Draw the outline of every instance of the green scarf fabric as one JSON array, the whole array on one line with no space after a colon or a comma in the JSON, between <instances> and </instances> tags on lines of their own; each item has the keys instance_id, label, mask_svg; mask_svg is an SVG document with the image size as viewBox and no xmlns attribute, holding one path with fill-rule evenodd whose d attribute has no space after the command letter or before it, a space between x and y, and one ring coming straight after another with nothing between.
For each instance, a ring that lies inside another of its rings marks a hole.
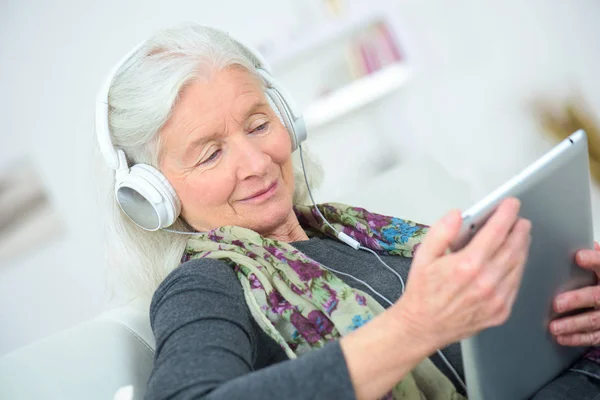
<instances>
[{"instance_id":1,"label":"green scarf fabric","mask_svg":"<svg viewBox=\"0 0 600 400\"><path fill-rule=\"evenodd\" d=\"M211 231L190 236L183 259L208 258L225 260L233 267L241 283L249 310L261 328L282 347L291 360L353 331L384 311L383 307L367 293L349 286L332 273L288 243L263 237L251 230L233 226L224 226ZM327 203L318 206L325 217L336 229L354 238L363 246L382 254L412 256L427 231L427 227L413 222L371 213L363 209L339 204ZM464 399L456 390L451 382L429 359L425 359L387 394L386 399L429 400L457 400ZM309 236L324 235L335 237L334 232L322 222L314 207L298 206L294 209L303 228Z\"/></svg>"}]
</instances>

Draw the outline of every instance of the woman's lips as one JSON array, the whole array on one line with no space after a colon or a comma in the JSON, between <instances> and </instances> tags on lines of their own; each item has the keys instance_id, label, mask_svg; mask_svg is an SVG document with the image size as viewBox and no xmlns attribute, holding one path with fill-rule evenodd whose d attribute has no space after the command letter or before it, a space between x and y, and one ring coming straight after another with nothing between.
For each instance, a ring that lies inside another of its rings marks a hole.
<instances>
[{"instance_id":1,"label":"woman's lips","mask_svg":"<svg viewBox=\"0 0 600 400\"><path fill-rule=\"evenodd\" d=\"M264 201L268 199L274 195L278 186L277 181L276 181L266 190L258 193L250 197L240 200L241 202L248 203L259 203Z\"/></svg>"}]
</instances>

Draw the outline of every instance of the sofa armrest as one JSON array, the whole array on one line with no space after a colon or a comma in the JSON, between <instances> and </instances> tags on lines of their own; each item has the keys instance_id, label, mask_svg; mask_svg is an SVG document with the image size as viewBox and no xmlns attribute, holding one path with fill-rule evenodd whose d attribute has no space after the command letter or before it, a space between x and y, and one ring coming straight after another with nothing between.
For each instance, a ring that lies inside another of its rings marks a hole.
<instances>
[{"instance_id":1,"label":"sofa armrest","mask_svg":"<svg viewBox=\"0 0 600 400\"><path fill-rule=\"evenodd\" d=\"M119 388L126 385L133 385L136 400L143 398L148 378L152 370L154 351L154 341L150 328L147 313L130 307L124 307L109 311L91 320L55 335L19 349L0 358L0 399L74 399L111 399Z\"/></svg>"}]
</instances>

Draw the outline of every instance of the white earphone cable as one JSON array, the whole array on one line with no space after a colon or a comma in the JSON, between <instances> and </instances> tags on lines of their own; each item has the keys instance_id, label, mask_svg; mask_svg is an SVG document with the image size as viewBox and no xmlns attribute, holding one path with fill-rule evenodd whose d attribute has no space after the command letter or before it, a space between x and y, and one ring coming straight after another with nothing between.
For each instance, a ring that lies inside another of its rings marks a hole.
<instances>
[{"instance_id":1,"label":"white earphone cable","mask_svg":"<svg viewBox=\"0 0 600 400\"><path fill-rule=\"evenodd\" d=\"M191 232L179 231L166 228L163 228L160 230L172 233L180 234L185 235L197 235L206 232L195 231L197 232Z\"/></svg>"},{"instance_id":2,"label":"white earphone cable","mask_svg":"<svg viewBox=\"0 0 600 400\"><path fill-rule=\"evenodd\" d=\"M320 216L325 224L327 225L335 232L339 235L339 233L327 220L322 214L318 207L316 207L316 203L313 197L308 180L305 167L303 155L302 145L299 145L299 152L301 163L304 178L310 198L317 212Z\"/></svg>"},{"instance_id":3,"label":"white earphone cable","mask_svg":"<svg viewBox=\"0 0 600 400\"><path fill-rule=\"evenodd\" d=\"M337 234L339 239L350 246L356 249L360 249L372 253L380 262L383 265L399 279L401 286L401 294L404 294L405 288L405 283L400 274L384 262L377 253L370 249L360 245L353 239L334 228L325 218L317 206L311 191L307 176L303 157L302 146L299 144L300 158L304 177L308 192L313 205L325 224L326 224ZM322 267L338 274L344 275L365 286L375 294L390 305L394 304L384 296L375 290L367 283L349 274L338 271L319 263ZM440 349L437 349L437 353L444 363L448 368L465 391L467 390L466 385L458 373L445 356ZM341 235L344 235L349 239L340 238ZM354 243L348 241L348 240L353 241Z\"/></svg>"}]
</instances>

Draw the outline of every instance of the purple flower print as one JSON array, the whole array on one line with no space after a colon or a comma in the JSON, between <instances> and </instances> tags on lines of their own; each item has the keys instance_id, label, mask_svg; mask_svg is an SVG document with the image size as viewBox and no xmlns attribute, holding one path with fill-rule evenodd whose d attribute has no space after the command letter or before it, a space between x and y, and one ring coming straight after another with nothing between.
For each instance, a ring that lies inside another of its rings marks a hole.
<instances>
[{"instance_id":1,"label":"purple flower print","mask_svg":"<svg viewBox=\"0 0 600 400\"><path fill-rule=\"evenodd\" d=\"M299 278L303 281L308 281L314 278L318 278L323 275L323 271L317 264L309 262L305 262L298 260L289 260L288 263L291 268L298 274Z\"/></svg>"},{"instance_id":2,"label":"purple flower print","mask_svg":"<svg viewBox=\"0 0 600 400\"><path fill-rule=\"evenodd\" d=\"M224 237L218 235L216 230L211 230L213 231L208 232L208 239L214 241L214 242L218 242L222 240Z\"/></svg>"},{"instance_id":3,"label":"purple flower print","mask_svg":"<svg viewBox=\"0 0 600 400\"><path fill-rule=\"evenodd\" d=\"M318 226L319 225L314 222L314 220L310 219L308 214L303 211L298 210L298 209L295 205L293 208L294 212L298 219L298 221L302 227L306 229L306 228L310 227L317 228ZM311 210L308 210L313 216L314 219L315 212L313 207L311 207ZM320 221L320 218L315 221Z\"/></svg>"},{"instance_id":4,"label":"purple flower print","mask_svg":"<svg viewBox=\"0 0 600 400\"><path fill-rule=\"evenodd\" d=\"M291 341L287 343L291 350L295 352L298 347L298 342L295 342ZM282 348L283 350L283 346L281 346ZM285 352L285 349L284 350Z\"/></svg>"},{"instance_id":5,"label":"purple flower print","mask_svg":"<svg viewBox=\"0 0 600 400\"><path fill-rule=\"evenodd\" d=\"M268 294L268 302L273 312L279 315L283 314L284 311L288 310L293 309L290 303L286 300L276 291L272 291L272 292Z\"/></svg>"},{"instance_id":6,"label":"purple flower print","mask_svg":"<svg viewBox=\"0 0 600 400\"><path fill-rule=\"evenodd\" d=\"M299 333L309 344L313 344L319 341L321 337L317 331L314 324L299 313L300 312L295 311L291 314L290 321L293 326L297 329Z\"/></svg>"},{"instance_id":7,"label":"purple flower print","mask_svg":"<svg viewBox=\"0 0 600 400\"><path fill-rule=\"evenodd\" d=\"M286 256L284 252L280 249L274 246L266 246L265 249L276 258L281 261L282 261L286 260Z\"/></svg>"},{"instance_id":8,"label":"purple flower print","mask_svg":"<svg viewBox=\"0 0 600 400\"><path fill-rule=\"evenodd\" d=\"M337 208L330 204L321 204L320 208L323 214L330 219L331 219L332 216L337 215L335 214L340 215L339 210L338 212Z\"/></svg>"},{"instance_id":9,"label":"purple flower print","mask_svg":"<svg viewBox=\"0 0 600 400\"><path fill-rule=\"evenodd\" d=\"M183 256L181 258L180 263L184 263L190 260L191 258L191 253L184 252ZM206 255L202 255L203 258Z\"/></svg>"},{"instance_id":10,"label":"purple flower print","mask_svg":"<svg viewBox=\"0 0 600 400\"><path fill-rule=\"evenodd\" d=\"M364 235L368 236L374 230L370 229L367 225L361 223L357 223L356 226L352 227L342 227L345 232L345 233L353 237L357 236Z\"/></svg>"},{"instance_id":11,"label":"purple flower print","mask_svg":"<svg viewBox=\"0 0 600 400\"><path fill-rule=\"evenodd\" d=\"M318 211L317 210L318 205L317 207L311 207L311 210L310 210L314 220L316 221L320 221L322 220L320 215Z\"/></svg>"},{"instance_id":12,"label":"purple flower print","mask_svg":"<svg viewBox=\"0 0 600 400\"><path fill-rule=\"evenodd\" d=\"M309 222L305 215L302 213L294 206L293 209L295 214L298 219L299 222L302 227L306 227L310 226Z\"/></svg>"},{"instance_id":13,"label":"purple flower print","mask_svg":"<svg viewBox=\"0 0 600 400\"><path fill-rule=\"evenodd\" d=\"M366 305L366 298L363 296L362 296L357 293L355 293L355 298L358 304L362 306Z\"/></svg>"},{"instance_id":14,"label":"purple flower print","mask_svg":"<svg viewBox=\"0 0 600 400\"><path fill-rule=\"evenodd\" d=\"M248 281L249 279L251 289L264 289L263 285L261 283L254 273L252 273L248 275Z\"/></svg>"},{"instance_id":15,"label":"purple flower print","mask_svg":"<svg viewBox=\"0 0 600 400\"><path fill-rule=\"evenodd\" d=\"M382 248L380 240L375 237L370 236L366 233L362 233L357 231L353 231L351 228L345 227L342 230L343 232L357 240L362 246L369 248L377 252L379 252Z\"/></svg>"},{"instance_id":16,"label":"purple flower print","mask_svg":"<svg viewBox=\"0 0 600 400\"><path fill-rule=\"evenodd\" d=\"M325 290L329 293L328 300L323 304L322 305L323 307L330 316L332 312L336 310L338 303L337 292L331 288L328 284L323 284L323 289Z\"/></svg>"},{"instance_id":17,"label":"purple flower print","mask_svg":"<svg viewBox=\"0 0 600 400\"><path fill-rule=\"evenodd\" d=\"M233 240L231 243L231 244L242 248L243 249L245 249L246 248L244 244L241 240Z\"/></svg>"},{"instance_id":18,"label":"purple flower print","mask_svg":"<svg viewBox=\"0 0 600 400\"><path fill-rule=\"evenodd\" d=\"M314 310L309 313L308 318L314 325L316 328L318 333L322 336L326 335L331 333L334 327L332 323L322 312L317 310Z\"/></svg>"},{"instance_id":19,"label":"purple flower print","mask_svg":"<svg viewBox=\"0 0 600 400\"><path fill-rule=\"evenodd\" d=\"M384 227L391 224L391 218L378 214L374 214L370 213L363 209L363 218L367 221L368 225L372 230L377 231L381 230Z\"/></svg>"},{"instance_id":20,"label":"purple flower print","mask_svg":"<svg viewBox=\"0 0 600 400\"><path fill-rule=\"evenodd\" d=\"M305 294L305 292L303 291L294 284L292 283L290 283L290 289L296 294L301 296Z\"/></svg>"}]
</instances>

